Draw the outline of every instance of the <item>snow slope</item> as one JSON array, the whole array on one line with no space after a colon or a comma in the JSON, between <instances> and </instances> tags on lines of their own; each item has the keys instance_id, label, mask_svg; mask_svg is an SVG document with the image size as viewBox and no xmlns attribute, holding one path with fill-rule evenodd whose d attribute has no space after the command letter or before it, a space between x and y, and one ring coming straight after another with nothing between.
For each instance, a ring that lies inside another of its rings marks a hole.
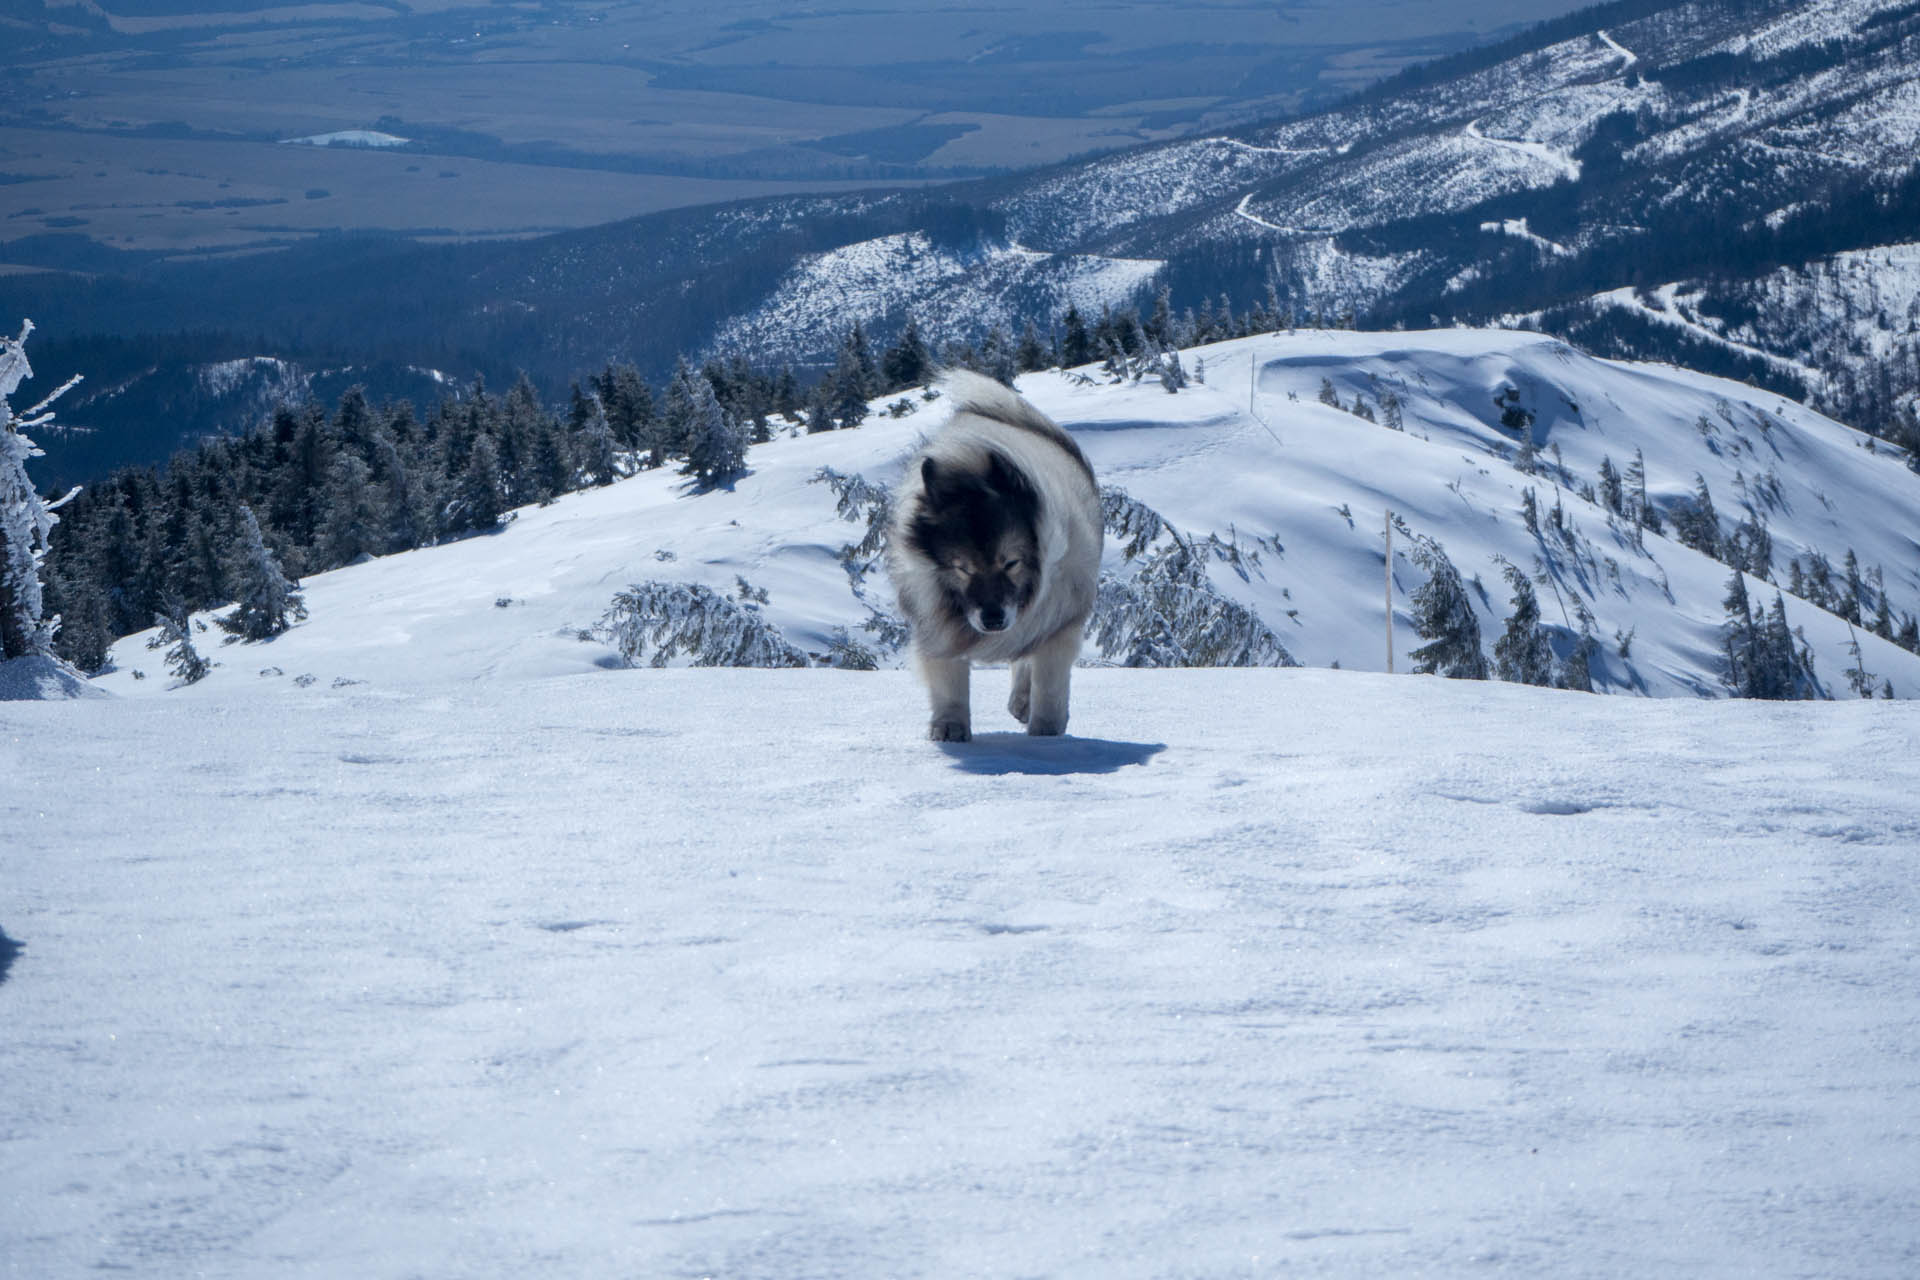
<instances>
[{"instance_id":1,"label":"snow slope","mask_svg":"<svg viewBox=\"0 0 1920 1280\"><path fill-rule=\"evenodd\" d=\"M1920 1257L1920 1049L1915 705L1658 702L1336 671L1106 671L1079 673L1073 739L924 743L918 692L907 672L631 670L552 679L293 691L265 699L213 682L188 697L0 705L0 1082L0 1275L38 1280L118 1270L146 1277L851 1276L1911 1276Z\"/></svg>"},{"instance_id":2,"label":"snow slope","mask_svg":"<svg viewBox=\"0 0 1920 1280\"><path fill-rule=\"evenodd\" d=\"M1593 360L1541 334L1445 329L1426 333L1307 332L1241 340L1185 353L1207 382L1171 396L1154 383L1112 385L1057 373L1028 376L1021 387L1077 436L1100 475L1196 538L1214 534L1240 557L1211 564L1215 588L1253 609L1302 663L1377 670L1386 668L1384 526L1389 507L1417 534L1438 538L1464 577L1484 584L1474 603L1489 652L1510 610L1498 556L1546 577L1539 599L1563 657L1572 647L1582 604L1595 617L1597 689L1663 696L1719 696L1727 567L1664 537L1633 535L1579 493L1607 457L1621 471L1643 450L1650 496L1670 514L1704 477L1727 530L1750 504L1769 519L1779 582L1789 559L1819 549L1838 567L1851 547L1864 573L1881 566L1895 617L1920 611L1920 554L1909 513L1920 507L1920 477L1867 437L1742 385L1669 368ZM865 531L839 518L829 486L812 482L823 467L888 487L920 435L938 423L941 407L910 395L911 416L876 416L857 431L779 439L750 452L751 473L727 491L691 496L680 478L658 472L526 510L500 534L362 564L307 580L310 619L270 644L218 646L209 630L202 647L223 665L196 691L239 685L278 691L295 679L368 681L377 686L581 672L619 662L609 645L589 635L617 592L642 579L692 580L732 597L741 578L769 595L764 614L804 651L826 653L838 627L874 643L861 627L892 598L878 567L856 581L840 554ZM1789 624L1803 628L1828 691L1847 696L1852 637L1844 621L1798 600L1787 601ZM160 657L135 636L118 644L102 686L123 694L167 692ZM1860 663L1901 697L1920 696L1920 658L1859 629ZM1404 672L1417 645L1408 599L1427 580L1395 540L1395 667ZM1399 395L1406 429L1396 432L1317 402L1323 378L1345 405ZM1540 474L1521 474L1499 396L1531 413ZM1543 532L1529 532L1520 517L1524 489L1534 489ZM1750 578L1749 594L1767 604L1775 588ZM1110 540L1108 570L1131 571ZM1564 535L1547 524L1556 502L1564 512Z\"/></svg>"}]
</instances>

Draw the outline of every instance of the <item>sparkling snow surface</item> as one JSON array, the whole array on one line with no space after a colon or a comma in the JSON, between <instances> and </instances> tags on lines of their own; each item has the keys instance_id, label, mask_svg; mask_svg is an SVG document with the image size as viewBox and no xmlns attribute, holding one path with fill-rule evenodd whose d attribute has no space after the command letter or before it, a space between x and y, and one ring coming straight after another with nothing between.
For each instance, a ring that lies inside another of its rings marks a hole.
<instances>
[{"instance_id":1,"label":"sparkling snow surface","mask_svg":"<svg viewBox=\"0 0 1920 1280\"><path fill-rule=\"evenodd\" d=\"M0 975L0 1274L11 1276L841 1276L1912 1275L1920 1258L1919 708L1905 701L1778 705L1626 699L1334 671L1103 671L1079 672L1072 738L1040 742L990 731L966 747L924 743L920 694L907 673L638 671L469 684L0 705ZM1002 672L975 689L980 729L1007 729Z\"/></svg>"}]
</instances>

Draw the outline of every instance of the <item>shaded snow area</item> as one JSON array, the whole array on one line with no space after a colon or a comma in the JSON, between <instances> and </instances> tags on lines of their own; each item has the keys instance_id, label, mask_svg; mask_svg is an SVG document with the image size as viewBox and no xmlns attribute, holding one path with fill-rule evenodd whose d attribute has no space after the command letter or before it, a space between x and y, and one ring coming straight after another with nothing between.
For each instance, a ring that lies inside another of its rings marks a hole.
<instances>
[{"instance_id":1,"label":"shaded snow area","mask_svg":"<svg viewBox=\"0 0 1920 1280\"><path fill-rule=\"evenodd\" d=\"M1502 562L1533 576L1550 645L1564 662L1587 630L1596 691L1650 696L1725 696L1724 600L1732 570L1673 537L1703 480L1726 538L1743 522L1765 523L1772 549L1768 581L1749 574L1746 590L1760 609L1791 584L1789 561L1821 555L1838 579L1847 553L1884 588L1894 626L1920 607L1911 513L1920 509L1920 480L1894 451L1813 412L1740 384L1665 367L1598 361L1539 333L1457 330L1405 334L1298 331L1189 350L1183 362L1202 382L1170 396L1157 381L1111 383L1096 370L1028 375L1020 388L1075 435L1105 485L1123 492L1199 549L1198 573L1218 599L1248 610L1291 658L1310 666L1386 669L1385 513L1392 509L1410 534L1439 541L1464 580L1487 653L1514 612ZM835 483L888 490L917 442L943 420L944 406L912 392L856 430L779 438L748 452L749 473L726 489L695 495L681 476L659 470L519 513L502 532L315 575L304 582L309 618L268 644L221 644L217 626L199 632L202 653L219 664L202 684L176 691L150 633L118 642L99 685L123 696L201 697L207 690L363 682L375 687L587 673L624 662L603 621L617 594L640 582L692 583L733 602L813 661L837 660L850 640L882 667L904 665L890 585L866 540L877 508L855 501L844 519ZM1902 699L1920 695L1920 657L1789 594L1785 620L1803 633L1822 692L1852 698L1851 669ZM1639 529L1595 498L1603 463L1624 474L1639 450L1665 535ZM1392 575L1395 669L1406 672L1421 644L1411 602L1429 578L1396 534ZM1129 559L1126 534L1109 537L1104 570L1114 582L1132 582L1175 535L1163 532L1146 552ZM1133 647L1088 644L1086 662L1128 662ZM1880 597L1869 585L1861 616L1872 619Z\"/></svg>"},{"instance_id":2,"label":"shaded snow area","mask_svg":"<svg viewBox=\"0 0 1920 1280\"><path fill-rule=\"evenodd\" d=\"M8 831L0 919L0 1274L11 1276L839 1276L1912 1275L1920 1258L1920 957L1917 953L1920 709L1902 701L1792 704L1633 700L1347 671L1080 671L1070 739L1009 736L1003 671L979 680L974 744L925 743L920 693L907 672L635 670L476 684L0 705L0 829Z\"/></svg>"}]
</instances>

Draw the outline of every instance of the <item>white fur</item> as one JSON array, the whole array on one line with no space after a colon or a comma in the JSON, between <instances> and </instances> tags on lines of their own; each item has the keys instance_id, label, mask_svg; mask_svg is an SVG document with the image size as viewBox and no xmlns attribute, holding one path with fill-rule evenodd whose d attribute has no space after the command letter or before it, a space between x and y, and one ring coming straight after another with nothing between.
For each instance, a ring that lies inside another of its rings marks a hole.
<instances>
[{"instance_id":1,"label":"white fur","mask_svg":"<svg viewBox=\"0 0 1920 1280\"><path fill-rule=\"evenodd\" d=\"M901 607L912 627L916 664L929 689L932 715L930 737L965 742L971 735L968 671L973 662L1013 662L1015 681L1008 709L1036 735L1062 734L1067 722L1071 670L1096 593L1103 535L1098 491L1089 474L1055 436L1061 430L1015 393L980 375L954 371L942 382L953 416L915 455L895 496L887 562ZM1032 600L1002 632L984 634L948 609L936 581L936 569L913 551L903 534L908 521L926 499L920 462L929 456L941 467L984 472L989 449L1000 453L1024 474L1038 495L1039 580Z\"/></svg>"}]
</instances>

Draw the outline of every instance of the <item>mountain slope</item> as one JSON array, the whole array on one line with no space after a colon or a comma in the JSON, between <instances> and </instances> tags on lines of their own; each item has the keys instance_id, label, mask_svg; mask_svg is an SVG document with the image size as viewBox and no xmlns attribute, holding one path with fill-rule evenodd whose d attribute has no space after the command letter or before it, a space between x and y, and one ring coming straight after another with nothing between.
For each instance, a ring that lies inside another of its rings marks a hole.
<instances>
[{"instance_id":1,"label":"mountain slope","mask_svg":"<svg viewBox=\"0 0 1920 1280\"><path fill-rule=\"evenodd\" d=\"M1849 696L1848 669L1859 666L1902 698L1920 695L1920 658L1869 632L1883 592L1892 625L1920 612L1920 563L1905 515L1920 505L1920 481L1897 452L1808 411L1736 384L1676 370L1596 361L1539 334L1457 330L1422 333L1299 333L1225 343L1185 354L1207 382L1170 396L1154 382L1105 384L1081 374L1030 375L1021 387L1080 440L1102 480L1150 508L1200 550L1212 590L1251 609L1299 662L1379 670L1386 666L1383 529L1390 508L1413 534L1437 539L1465 578L1482 582L1471 603L1489 651L1510 613L1501 560L1536 577L1549 638L1564 662L1585 629L1600 646L1590 660L1596 690L1661 695L1723 695L1726 565L1583 498L1606 460L1620 473L1643 453L1647 499L1670 534L1684 524L1701 480L1718 508L1721 539L1747 520L1768 530L1773 581L1788 585L1794 559L1836 593L1848 552L1857 560L1859 627L1798 598L1787 602L1788 625L1802 629L1823 689ZM681 479L658 471L522 512L504 532L317 575L307 583L310 619L270 644L209 649L222 664L205 687L281 688L294 677L384 684L577 672L620 662L598 625L616 593L641 580L693 581L728 597L765 591L761 614L798 648L823 658L852 638L884 664L900 662L883 568L858 551L870 506L843 520L822 469L887 488L920 434L939 421L940 406L908 396L908 417L876 416L858 430L775 440L750 452L750 473L726 490L694 496ZM162 693L167 683L157 656L135 636L119 642L102 685L120 692ZM1410 603L1428 575L1410 561L1403 533L1393 571L1397 670L1418 644ZM1105 567L1120 582L1141 569L1113 537ZM1748 592L1764 608L1775 587L1749 575ZM1389 429L1387 393L1397 396L1404 430ZM1319 403L1323 384L1346 410ZM1353 416L1360 399L1382 422Z\"/></svg>"}]
</instances>

